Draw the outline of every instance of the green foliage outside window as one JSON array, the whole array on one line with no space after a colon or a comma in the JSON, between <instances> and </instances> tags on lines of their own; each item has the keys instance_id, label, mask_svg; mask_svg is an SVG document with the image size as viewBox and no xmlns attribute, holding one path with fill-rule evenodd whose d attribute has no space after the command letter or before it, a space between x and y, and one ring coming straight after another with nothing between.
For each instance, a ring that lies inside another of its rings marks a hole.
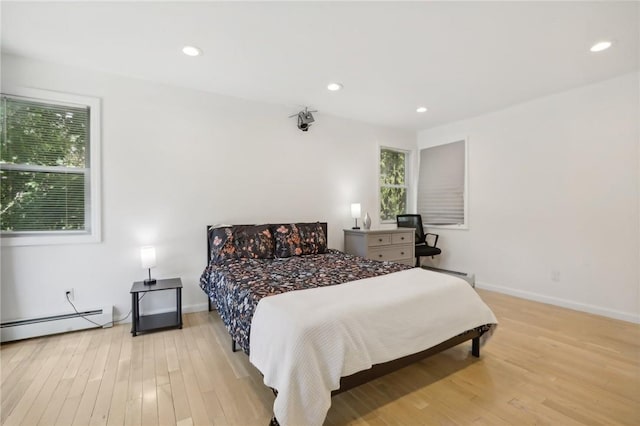
<instances>
[{"instance_id":1,"label":"green foliage outside window","mask_svg":"<svg viewBox=\"0 0 640 426\"><path fill-rule=\"evenodd\" d=\"M3 232L81 230L85 230L85 195L88 182L88 156L89 108L56 105L3 96L0 108L0 228Z\"/></svg>"},{"instance_id":2,"label":"green foliage outside window","mask_svg":"<svg viewBox=\"0 0 640 426\"><path fill-rule=\"evenodd\" d=\"M407 200L406 170L406 152L383 148L380 152L380 216L381 221L395 221L396 215L401 214L406 212Z\"/></svg>"}]
</instances>

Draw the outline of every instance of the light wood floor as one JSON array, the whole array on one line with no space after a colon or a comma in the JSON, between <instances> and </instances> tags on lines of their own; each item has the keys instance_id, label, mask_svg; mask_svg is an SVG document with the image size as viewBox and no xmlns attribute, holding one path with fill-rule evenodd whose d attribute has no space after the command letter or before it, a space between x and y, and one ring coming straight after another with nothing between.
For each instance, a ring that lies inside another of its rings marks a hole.
<instances>
[{"instance_id":1,"label":"light wood floor","mask_svg":"<svg viewBox=\"0 0 640 426\"><path fill-rule=\"evenodd\" d=\"M440 424L514 425L537 424L566 425L585 424L589 425L640 424L640 326L493 293L481 291L482 296L498 316L500 326L477 360L468 353L470 344L464 344L334 398L325 424L395 425ZM1 376L1 423L5 425L157 425L268 425L274 396L261 384L261 377L242 352L231 353L229 339L216 313L202 312L184 315L185 329L160 332L132 338L127 324L108 329L85 331L7 344L0 346Z\"/></svg>"}]
</instances>

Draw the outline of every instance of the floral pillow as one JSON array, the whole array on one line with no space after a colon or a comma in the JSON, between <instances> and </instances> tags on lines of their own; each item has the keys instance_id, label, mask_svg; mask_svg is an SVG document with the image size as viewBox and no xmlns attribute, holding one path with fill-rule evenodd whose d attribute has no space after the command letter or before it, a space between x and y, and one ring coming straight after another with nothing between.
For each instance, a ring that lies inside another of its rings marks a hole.
<instances>
[{"instance_id":1,"label":"floral pillow","mask_svg":"<svg viewBox=\"0 0 640 426\"><path fill-rule=\"evenodd\" d=\"M233 228L233 245L235 249L235 254L237 258L259 258L266 259L274 257L274 242L273 237L268 225L257 225L255 226L238 226Z\"/></svg>"},{"instance_id":2,"label":"floral pillow","mask_svg":"<svg viewBox=\"0 0 640 426\"><path fill-rule=\"evenodd\" d=\"M210 229L210 236L209 234L211 251L210 256L210 260L215 263L219 263L227 259L252 258L274 258L274 243L272 234L267 225L237 225Z\"/></svg>"},{"instance_id":3,"label":"floral pillow","mask_svg":"<svg viewBox=\"0 0 640 426\"><path fill-rule=\"evenodd\" d=\"M209 232L210 256L210 261L218 263L227 258L234 258L235 249L233 247L233 232L231 226L225 226L221 227L211 228Z\"/></svg>"},{"instance_id":4,"label":"floral pillow","mask_svg":"<svg viewBox=\"0 0 640 426\"><path fill-rule=\"evenodd\" d=\"M327 249L326 237L320 223L301 223L297 224L288 224L276 225L274 230L275 244L275 256L281 258L304 255L325 253Z\"/></svg>"}]
</instances>

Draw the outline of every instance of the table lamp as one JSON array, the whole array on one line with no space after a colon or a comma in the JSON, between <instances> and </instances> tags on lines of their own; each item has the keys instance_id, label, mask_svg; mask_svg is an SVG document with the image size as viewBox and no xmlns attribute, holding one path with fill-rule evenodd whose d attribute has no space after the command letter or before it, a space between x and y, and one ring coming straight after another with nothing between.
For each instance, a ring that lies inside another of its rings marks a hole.
<instances>
[{"instance_id":1,"label":"table lamp","mask_svg":"<svg viewBox=\"0 0 640 426\"><path fill-rule=\"evenodd\" d=\"M151 285L156 284L156 279L151 277L150 269L156 266L156 252L154 246L146 246L142 247L140 253L142 266L144 269L148 269L148 279L145 279L144 282L145 285Z\"/></svg>"},{"instance_id":2,"label":"table lamp","mask_svg":"<svg viewBox=\"0 0 640 426\"><path fill-rule=\"evenodd\" d=\"M351 206L351 215L355 220L355 226L351 229L360 229L357 224L357 220L361 215L361 207L360 203L352 203Z\"/></svg>"}]
</instances>

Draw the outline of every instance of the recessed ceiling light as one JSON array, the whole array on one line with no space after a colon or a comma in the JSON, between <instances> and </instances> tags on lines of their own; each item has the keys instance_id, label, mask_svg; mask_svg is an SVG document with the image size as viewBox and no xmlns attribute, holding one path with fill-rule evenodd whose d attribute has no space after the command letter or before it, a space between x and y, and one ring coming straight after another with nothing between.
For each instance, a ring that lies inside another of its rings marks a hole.
<instances>
[{"instance_id":1,"label":"recessed ceiling light","mask_svg":"<svg viewBox=\"0 0 640 426\"><path fill-rule=\"evenodd\" d=\"M343 87L344 86L340 83L335 83L335 82L327 85L327 89L330 91L338 91L342 89Z\"/></svg>"},{"instance_id":2,"label":"recessed ceiling light","mask_svg":"<svg viewBox=\"0 0 640 426\"><path fill-rule=\"evenodd\" d=\"M612 43L611 41L600 41L592 46L590 49L591 52L598 52L603 51L611 47Z\"/></svg>"},{"instance_id":3,"label":"recessed ceiling light","mask_svg":"<svg viewBox=\"0 0 640 426\"><path fill-rule=\"evenodd\" d=\"M421 106L416 109L416 112L421 113L423 113L427 111L427 108L423 106Z\"/></svg>"},{"instance_id":4,"label":"recessed ceiling light","mask_svg":"<svg viewBox=\"0 0 640 426\"><path fill-rule=\"evenodd\" d=\"M182 50L182 51L185 55L192 56L197 56L201 55L201 51L199 48L192 46L184 46Z\"/></svg>"}]
</instances>

